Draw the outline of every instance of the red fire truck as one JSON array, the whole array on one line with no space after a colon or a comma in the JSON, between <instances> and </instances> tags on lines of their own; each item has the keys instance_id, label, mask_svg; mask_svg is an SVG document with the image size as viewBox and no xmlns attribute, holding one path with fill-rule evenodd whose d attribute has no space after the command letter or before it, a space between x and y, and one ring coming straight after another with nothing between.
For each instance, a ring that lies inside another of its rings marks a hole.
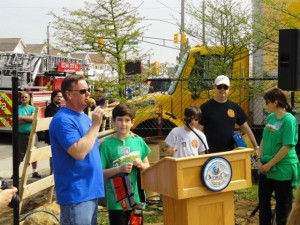
<instances>
[{"instance_id":1,"label":"red fire truck","mask_svg":"<svg viewBox=\"0 0 300 225\"><path fill-rule=\"evenodd\" d=\"M72 73L81 72L88 64L85 60L58 56L32 54L10 53L2 53L0 56L0 132L12 132L12 78L13 76L18 78L18 92L27 91L31 96L31 105L41 108L42 116L44 115L44 111L46 107L50 102L51 92L56 89L60 89L61 84L63 80L67 75Z\"/></svg>"}]
</instances>

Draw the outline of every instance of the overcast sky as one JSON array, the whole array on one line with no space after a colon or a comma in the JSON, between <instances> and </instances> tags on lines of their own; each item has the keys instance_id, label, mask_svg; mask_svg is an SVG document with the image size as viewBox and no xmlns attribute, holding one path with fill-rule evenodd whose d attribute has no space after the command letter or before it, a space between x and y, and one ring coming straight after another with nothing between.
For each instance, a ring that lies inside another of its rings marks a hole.
<instances>
[{"instance_id":1,"label":"overcast sky","mask_svg":"<svg viewBox=\"0 0 300 225\"><path fill-rule=\"evenodd\" d=\"M28 44L36 44L45 42L47 38L47 25L53 18L47 14L51 11L57 14L60 13L62 8L65 7L73 10L83 6L83 0L8 0L4 1L2 0L0 8L1 20L0 38L21 38ZM143 25L149 25L144 35L146 37L160 38L172 40L174 33L178 32L178 27L172 24L176 23L175 17L180 22L180 14L181 0L139 0L131 1L129 0L133 6L141 5L139 9L140 16L147 18L143 21ZM157 61L164 62L176 63L176 55L177 57L180 49L172 49L145 43L141 43L142 53L146 53L151 55L150 58L151 62ZM172 41L166 41L165 43L161 40L145 38L144 40L171 47L180 47L175 45L174 45Z\"/></svg>"}]
</instances>

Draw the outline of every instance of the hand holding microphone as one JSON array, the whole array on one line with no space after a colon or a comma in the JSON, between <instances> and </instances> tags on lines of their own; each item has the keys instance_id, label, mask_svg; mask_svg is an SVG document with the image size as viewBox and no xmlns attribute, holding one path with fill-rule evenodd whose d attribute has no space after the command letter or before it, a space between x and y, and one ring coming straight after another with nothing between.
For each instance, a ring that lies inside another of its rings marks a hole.
<instances>
[{"instance_id":1,"label":"hand holding microphone","mask_svg":"<svg viewBox=\"0 0 300 225\"><path fill-rule=\"evenodd\" d=\"M91 112L92 111L96 108L96 102L93 98L89 98L87 101L87 106L91 108Z\"/></svg>"},{"instance_id":2,"label":"hand holding microphone","mask_svg":"<svg viewBox=\"0 0 300 225\"><path fill-rule=\"evenodd\" d=\"M93 98L89 98L87 101L87 106L91 108L92 114L92 119L93 123L97 123L100 127L101 126L103 118L104 120L105 118L103 109L99 106L96 106L96 102Z\"/></svg>"}]
</instances>

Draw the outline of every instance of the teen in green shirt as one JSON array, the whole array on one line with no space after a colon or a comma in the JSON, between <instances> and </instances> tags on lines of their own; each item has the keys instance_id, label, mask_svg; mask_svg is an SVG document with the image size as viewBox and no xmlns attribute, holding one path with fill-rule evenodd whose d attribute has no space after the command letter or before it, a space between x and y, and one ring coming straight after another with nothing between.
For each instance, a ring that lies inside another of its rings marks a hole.
<instances>
[{"instance_id":1,"label":"teen in green shirt","mask_svg":"<svg viewBox=\"0 0 300 225\"><path fill-rule=\"evenodd\" d=\"M270 114L267 118L258 155L258 168L260 172L259 181L259 225L271 225L272 214L271 211L271 197L273 192L275 192L276 208L276 219L277 225L285 225L288 216L292 206L292 188L296 188L299 180L299 164L295 149L295 147L298 141L298 124L295 118L291 113L291 108L287 101L286 96L282 90L278 88L273 88L264 95L266 106Z\"/></svg>"}]
</instances>

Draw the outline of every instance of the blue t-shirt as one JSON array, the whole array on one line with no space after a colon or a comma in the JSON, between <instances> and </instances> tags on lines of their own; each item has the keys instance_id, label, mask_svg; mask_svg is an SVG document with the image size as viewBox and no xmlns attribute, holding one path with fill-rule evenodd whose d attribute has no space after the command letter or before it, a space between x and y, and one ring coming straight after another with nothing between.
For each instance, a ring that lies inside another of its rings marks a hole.
<instances>
[{"instance_id":1,"label":"blue t-shirt","mask_svg":"<svg viewBox=\"0 0 300 225\"><path fill-rule=\"evenodd\" d=\"M49 130L52 153L56 195L58 204L63 205L78 203L98 198L104 196L104 190L103 175L100 155L98 149L98 139L96 139L92 149L83 160L76 160L67 152L68 148L81 139L88 131L92 123L91 119L84 113L79 113L64 107L62 107L54 116L50 124Z\"/></svg>"},{"instance_id":2,"label":"blue t-shirt","mask_svg":"<svg viewBox=\"0 0 300 225\"><path fill-rule=\"evenodd\" d=\"M28 105L24 107L23 105L19 105L18 108L18 115L21 116L31 116L35 111L35 107L31 105ZM32 122L27 122L29 123L19 124L18 125L18 132L24 134L30 134L32 127Z\"/></svg>"}]
</instances>

